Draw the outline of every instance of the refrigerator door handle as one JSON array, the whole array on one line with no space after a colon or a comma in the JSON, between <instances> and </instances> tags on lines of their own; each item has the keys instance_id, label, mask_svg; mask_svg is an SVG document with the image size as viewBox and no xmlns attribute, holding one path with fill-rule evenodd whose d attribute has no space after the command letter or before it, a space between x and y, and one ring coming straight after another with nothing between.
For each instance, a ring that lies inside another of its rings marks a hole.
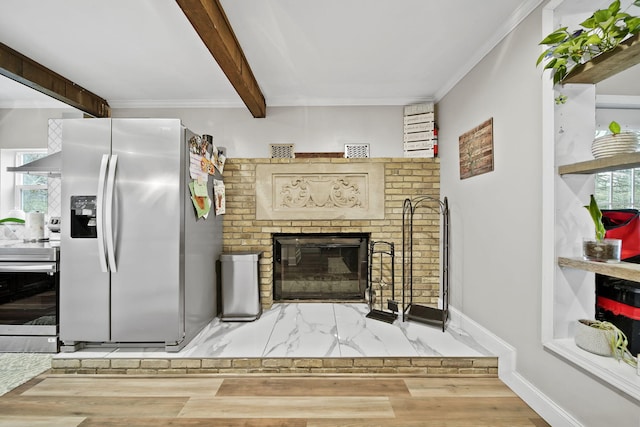
<instances>
[{"instance_id":1,"label":"refrigerator door handle","mask_svg":"<svg viewBox=\"0 0 640 427\"><path fill-rule=\"evenodd\" d=\"M96 210L97 208L96 217L97 238L100 268L102 272L108 272L107 257L106 257L104 233L104 202L105 184L109 160L109 155L105 153L102 157L99 173L99 177L97 193Z\"/></svg>"},{"instance_id":2,"label":"refrigerator door handle","mask_svg":"<svg viewBox=\"0 0 640 427\"><path fill-rule=\"evenodd\" d=\"M116 263L113 226L114 219L113 215L114 201L115 176L117 165L118 156L115 154L110 158L106 189L105 227L107 256L110 272L117 272L117 267Z\"/></svg>"}]
</instances>

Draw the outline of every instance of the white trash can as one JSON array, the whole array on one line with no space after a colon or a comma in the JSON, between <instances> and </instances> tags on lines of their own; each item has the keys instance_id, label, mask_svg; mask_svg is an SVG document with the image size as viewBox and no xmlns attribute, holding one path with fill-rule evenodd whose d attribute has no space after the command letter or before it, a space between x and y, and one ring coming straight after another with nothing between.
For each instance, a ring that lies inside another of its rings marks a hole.
<instances>
[{"instance_id":1,"label":"white trash can","mask_svg":"<svg viewBox=\"0 0 640 427\"><path fill-rule=\"evenodd\" d=\"M220 255L222 282L222 310L221 321L252 321L258 319L262 312L259 290L259 258L263 252L239 252L237 253L224 253Z\"/></svg>"}]
</instances>

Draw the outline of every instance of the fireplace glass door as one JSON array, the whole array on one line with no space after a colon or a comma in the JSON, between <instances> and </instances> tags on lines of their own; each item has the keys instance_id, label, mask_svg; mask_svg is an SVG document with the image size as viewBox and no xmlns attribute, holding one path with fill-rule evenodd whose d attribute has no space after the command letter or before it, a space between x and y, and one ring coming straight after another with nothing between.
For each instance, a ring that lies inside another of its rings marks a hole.
<instances>
[{"instance_id":1,"label":"fireplace glass door","mask_svg":"<svg viewBox=\"0 0 640 427\"><path fill-rule=\"evenodd\" d=\"M346 301L363 300L366 286L368 235L360 234L288 234L286 235L274 235L274 300L335 300Z\"/></svg>"}]
</instances>

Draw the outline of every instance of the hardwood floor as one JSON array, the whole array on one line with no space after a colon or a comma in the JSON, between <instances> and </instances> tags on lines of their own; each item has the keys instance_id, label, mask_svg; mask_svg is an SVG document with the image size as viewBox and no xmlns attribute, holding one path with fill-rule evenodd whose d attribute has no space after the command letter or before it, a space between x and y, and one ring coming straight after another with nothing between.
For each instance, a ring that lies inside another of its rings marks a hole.
<instances>
[{"instance_id":1,"label":"hardwood floor","mask_svg":"<svg viewBox=\"0 0 640 427\"><path fill-rule=\"evenodd\" d=\"M295 427L368 427L373 426L396 427L436 426L447 427L510 426L549 426L541 418L497 378L459 377L455 378L378 376L273 376L249 375L233 377L199 375L179 376L157 376L53 375L45 373L0 397L0 426L23 427L117 426L140 427L154 426Z\"/></svg>"}]
</instances>

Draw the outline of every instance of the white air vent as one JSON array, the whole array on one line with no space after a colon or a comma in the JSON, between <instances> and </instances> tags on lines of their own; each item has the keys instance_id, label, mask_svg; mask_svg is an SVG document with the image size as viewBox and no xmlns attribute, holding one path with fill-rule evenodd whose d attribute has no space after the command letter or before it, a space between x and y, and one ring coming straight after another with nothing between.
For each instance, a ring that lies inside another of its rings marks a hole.
<instances>
[{"instance_id":1,"label":"white air vent","mask_svg":"<svg viewBox=\"0 0 640 427\"><path fill-rule=\"evenodd\" d=\"M345 158L369 158L369 144L345 144Z\"/></svg>"},{"instance_id":2,"label":"white air vent","mask_svg":"<svg viewBox=\"0 0 640 427\"><path fill-rule=\"evenodd\" d=\"M295 158L294 151L294 144L270 144L270 154L271 158Z\"/></svg>"}]
</instances>

